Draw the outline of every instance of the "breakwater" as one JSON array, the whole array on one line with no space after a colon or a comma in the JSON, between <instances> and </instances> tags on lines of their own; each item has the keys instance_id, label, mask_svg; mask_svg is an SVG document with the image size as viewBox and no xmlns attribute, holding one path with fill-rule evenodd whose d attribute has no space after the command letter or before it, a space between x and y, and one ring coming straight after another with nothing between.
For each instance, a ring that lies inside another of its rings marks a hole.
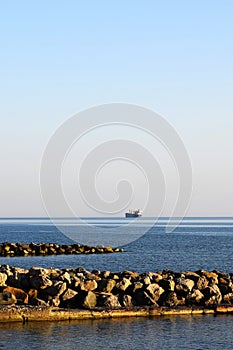
<instances>
[{"instance_id":1,"label":"breakwater","mask_svg":"<svg viewBox=\"0 0 233 350\"><path fill-rule=\"evenodd\" d=\"M157 272L138 273L133 271L125 271L117 272L93 270L89 271L82 267L74 269L64 269L60 270L54 268L46 269L38 267L33 267L28 270L7 265L0 265L0 320L10 320L69 319L100 318L135 316L151 316L171 314L192 314L233 312L233 275L215 270L210 272L205 270L176 272L166 270Z\"/></svg>"},{"instance_id":2,"label":"breakwater","mask_svg":"<svg viewBox=\"0 0 233 350\"><path fill-rule=\"evenodd\" d=\"M39 244L31 242L30 244L18 243L13 243L5 242L0 244L0 256L4 257L27 256L44 256L49 255L72 254L101 254L119 252L123 252L123 248L115 248L108 246L104 247L92 246L77 244L61 244L63 245L52 243L39 243Z\"/></svg>"}]
</instances>

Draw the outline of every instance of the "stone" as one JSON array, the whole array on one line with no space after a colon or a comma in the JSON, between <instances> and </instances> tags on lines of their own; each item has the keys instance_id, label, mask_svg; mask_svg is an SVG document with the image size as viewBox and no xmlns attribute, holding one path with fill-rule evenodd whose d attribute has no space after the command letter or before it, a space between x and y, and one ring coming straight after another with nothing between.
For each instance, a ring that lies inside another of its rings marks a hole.
<instances>
[{"instance_id":1,"label":"stone","mask_svg":"<svg viewBox=\"0 0 233 350\"><path fill-rule=\"evenodd\" d=\"M110 309L116 309L121 308L121 305L119 301L117 296L109 293L100 293L98 296L98 306L103 307Z\"/></svg>"},{"instance_id":2,"label":"stone","mask_svg":"<svg viewBox=\"0 0 233 350\"><path fill-rule=\"evenodd\" d=\"M30 287L36 289L43 289L48 287L52 285L53 283L49 278L47 275L47 271L45 269L35 268L31 268L29 272L29 279Z\"/></svg>"},{"instance_id":3,"label":"stone","mask_svg":"<svg viewBox=\"0 0 233 350\"><path fill-rule=\"evenodd\" d=\"M2 287L6 286L6 283L4 282L6 282L8 277L6 273L4 273L0 272L0 287Z\"/></svg>"},{"instance_id":4,"label":"stone","mask_svg":"<svg viewBox=\"0 0 233 350\"><path fill-rule=\"evenodd\" d=\"M58 296L58 297L66 290L67 286L66 282L60 281L56 281L53 285L48 287L44 289L44 292L48 295L53 297Z\"/></svg>"},{"instance_id":5,"label":"stone","mask_svg":"<svg viewBox=\"0 0 233 350\"><path fill-rule=\"evenodd\" d=\"M102 292L109 293L111 293L116 284L116 281L112 279L102 279L102 280L98 282L98 290Z\"/></svg>"},{"instance_id":6,"label":"stone","mask_svg":"<svg viewBox=\"0 0 233 350\"><path fill-rule=\"evenodd\" d=\"M146 291L155 302L157 302L159 299L161 295L162 294L164 293L164 289L157 284L155 283L148 285L146 289Z\"/></svg>"},{"instance_id":7,"label":"stone","mask_svg":"<svg viewBox=\"0 0 233 350\"><path fill-rule=\"evenodd\" d=\"M204 289L202 292L204 296L205 300L205 305L208 307L212 307L217 305L221 303L222 299L222 296L220 291L217 285L213 285Z\"/></svg>"},{"instance_id":8,"label":"stone","mask_svg":"<svg viewBox=\"0 0 233 350\"><path fill-rule=\"evenodd\" d=\"M226 303L231 304L233 303L233 293L232 292L227 294L226 293L223 297L223 301Z\"/></svg>"},{"instance_id":9,"label":"stone","mask_svg":"<svg viewBox=\"0 0 233 350\"><path fill-rule=\"evenodd\" d=\"M48 306L48 303L45 301L41 299L37 298L32 298L30 301L30 305L37 306Z\"/></svg>"},{"instance_id":10,"label":"stone","mask_svg":"<svg viewBox=\"0 0 233 350\"><path fill-rule=\"evenodd\" d=\"M188 305L198 305L202 303L204 299L204 296L200 290L196 289L191 292L193 293L191 293L186 297L186 301Z\"/></svg>"},{"instance_id":11,"label":"stone","mask_svg":"<svg viewBox=\"0 0 233 350\"><path fill-rule=\"evenodd\" d=\"M86 308L94 308L96 305L97 300L96 296L92 291L88 291L84 297L82 302L82 306Z\"/></svg>"},{"instance_id":12,"label":"stone","mask_svg":"<svg viewBox=\"0 0 233 350\"><path fill-rule=\"evenodd\" d=\"M198 290L202 290L206 288L209 284L209 282L205 276L203 276L199 278L196 283L196 287Z\"/></svg>"},{"instance_id":13,"label":"stone","mask_svg":"<svg viewBox=\"0 0 233 350\"><path fill-rule=\"evenodd\" d=\"M172 291L168 291L168 292L163 293L158 301L159 305L164 305L170 307L172 307L180 305L184 305L185 303L185 298L183 298L179 299L176 293L177 292Z\"/></svg>"},{"instance_id":14,"label":"stone","mask_svg":"<svg viewBox=\"0 0 233 350\"><path fill-rule=\"evenodd\" d=\"M16 301L17 301L15 296L9 292L2 292L4 293L0 293L0 305L11 305L16 303Z\"/></svg>"},{"instance_id":15,"label":"stone","mask_svg":"<svg viewBox=\"0 0 233 350\"><path fill-rule=\"evenodd\" d=\"M68 288L61 296L60 298L61 302L61 306L64 307L73 308L77 307L77 302L78 294L77 292L73 290Z\"/></svg>"},{"instance_id":16,"label":"stone","mask_svg":"<svg viewBox=\"0 0 233 350\"><path fill-rule=\"evenodd\" d=\"M218 284L218 274L214 272L210 272L203 270L201 270L200 273L201 276L205 276L209 281L212 284Z\"/></svg>"},{"instance_id":17,"label":"stone","mask_svg":"<svg viewBox=\"0 0 233 350\"><path fill-rule=\"evenodd\" d=\"M166 278L167 279L162 279L158 281L158 284L166 291L174 291L175 289L175 282L171 277L170 279Z\"/></svg>"},{"instance_id":18,"label":"stone","mask_svg":"<svg viewBox=\"0 0 233 350\"><path fill-rule=\"evenodd\" d=\"M118 298L120 303L122 306L123 307L127 308L131 308L135 305L133 305L133 300L131 296L126 294L120 294Z\"/></svg>"},{"instance_id":19,"label":"stone","mask_svg":"<svg viewBox=\"0 0 233 350\"><path fill-rule=\"evenodd\" d=\"M13 287L8 286L2 291L5 293L9 293L14 296L15 296L15 298L19 301L20 301L25 304L28 304L28 294L26 293L21 289L20 289Z\"/></svg>"},{"instance_id":20,"label":"stone","mask_svg":"<svg viewBox=\"0 0 233 350\"><path fill-rule=\"evenodd\" d=\"M125 291L131 284L130 280L124 277L124 278L117 283L116 282L116 286L115 286L118 290L123 291Z\"/></svg>"},{"instance_id":21,"label":"stone","mask_svg":"<svg viewBox=\"0 0 233 350\"><path fill-rule=\"evenodd\" d=\"M150 306L152 305L157 306L157 303L155 301L146 291L142 290L137 290L132 296L134 301L136 305L141 306Z\"/></svg>"},{"instance_id":22,"label":"stone","mask_svg":"<svg viewBox=\"0 0 233 350\"><path fill-rule=\"evenodd\" d=\"M80 286L81 290L88 291L92 291L96 289L97 289L98 285L96 281L94 280L88 280L90 279L86 280L80 284Z\"/></svg>"},{"instance_id":23,"label":"stone","mask_svg":"<svg viewBox=\"0 0 233 350\"><path fill-rule=\"evenodd\" d=\"M176 292L183 293L187 294L187 293L191 292L194 286L194 281L190 279L181 278L177 278L179 279L176 279L176 284L175 288Z\"/></svg>"},{"instance_id":24,"label":"stone","mask_svg":"<svg viewBox=\"0 0 233 350\"><path fill-rule=\"evenodd\" d=\"M31 299L36 299L38 296L38 291L35 289L30 289L28 292L28 297Z\"/></svg>"}]
</instances>

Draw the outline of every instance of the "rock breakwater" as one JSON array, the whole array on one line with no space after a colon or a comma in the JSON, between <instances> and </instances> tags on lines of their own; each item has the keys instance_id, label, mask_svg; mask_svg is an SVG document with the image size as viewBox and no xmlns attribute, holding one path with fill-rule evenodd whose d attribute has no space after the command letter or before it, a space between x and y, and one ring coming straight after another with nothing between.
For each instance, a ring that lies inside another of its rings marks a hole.
<instances>
[{"instance_id":1,"label":"rock breakwater","mask_svg":"<svg viewBox=\"0 0 233 350\"><path fill-rule=\"evenodd\" d=\"M4 257L27 256L34 256L32 255L39 256L53 255L68 254L99 254L119 252L123 252L123 248L114 248L109 246L103 247L92 246L77 244L61 244L63 245L52 243L41 243L37 244L33 242L29 244L3 242L5 243L0 243L0 256Z\"/></svg>"},{"instance_id":2,"label":"rock breakwater","mask_svg":"<svg viewBox=\"0 0 233 350\"><path fill-rule=\"evenodd\" d=\"M82 267L74 269L64 269L60 270L54 268L46 269L38 267L33 267L28 270L7 265L0 265L0 305L27 305L41 307L54 307L63 309L104 310L132 310L136 308L150 308L154 310L161 308L172 309L177 308L204 309L215 310L224 307L233 309L233 275L218 271L210 271L200 270L195 272L185 271L179 273L167 270L156 272L139 273L131 271L114 272L97 270L89 271Z\"/></svg>"}]
</instances>

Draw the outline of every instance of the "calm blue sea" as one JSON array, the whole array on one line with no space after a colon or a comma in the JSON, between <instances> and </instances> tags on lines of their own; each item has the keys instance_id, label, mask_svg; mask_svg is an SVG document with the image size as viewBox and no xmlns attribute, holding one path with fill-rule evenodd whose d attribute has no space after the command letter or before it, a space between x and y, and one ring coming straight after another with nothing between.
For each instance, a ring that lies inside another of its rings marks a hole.
<instances>
[{"instance_id":1,"label":"calm blue sea","mask_svg":"<svg viewBox=\"0 0 233 350\"><path fill-rule=\"evenodd\" d=\"M18 324L0 325L0 348L7 349L17 348L28 349L151 349L216 349L220 347L224 349L233 349L233 316L197 316L193 317L181 316L178 317L171 317L144 319L133 318L131 319L53 323L46 324L40 323L24 325ZM62 268L82 266L90 270L95 269L117 271L128 269L141 272L168 269L176 271L205 269L210 270L216 269L228 272L233 272L233 218L185 218L177 228L170 234L165 231L167 219L162 217L145 235L124 246L126 252L102 255L67 255L40 257L0 258L0 264L9 264L26 268L33 266L54 267ZM126 220L118 218L86 218L84 226L82 219L78 223L63 219L61 224L67 226L71 233L68 237L61 233L54 224L47 219L6 219L0 219L0 241L23 242L48 242L67 243L71 242L72 233L77 234L81 243L85 243L89 232L88 228L94 226L102 234L107 235L112 228L117 227L118 232L124 232L127 224ZM137 233L137 222L129 227L130 235ZM150 218L143 218L139 225L151 226Z\"/></svg>"}]
</instances>

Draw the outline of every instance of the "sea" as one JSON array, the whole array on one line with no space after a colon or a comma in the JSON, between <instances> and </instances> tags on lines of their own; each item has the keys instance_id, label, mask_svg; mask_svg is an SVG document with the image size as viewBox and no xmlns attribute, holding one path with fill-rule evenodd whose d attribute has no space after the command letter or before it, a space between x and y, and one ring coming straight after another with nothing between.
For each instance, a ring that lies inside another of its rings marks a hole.
<instances>
[{"instance_id":1,"label":"sea","mask_svg":"<svg viewBox=\"0 0 233 350\"><path fill-rule=\"evenodd\" d=\"M45 218L0 218L0 242L45 243L53 242L63 244L77 242L85 244L92 239L93 245L100 245L108 241L107 237L111 235L115 228L114 239L118 233L124 243L120 245L120 240L116 240L117 246L123 246L125 252L121 253L94 255L66 255L37 257L18 257L10 258L0 257L0 265L6 264L26 268L33 266L64 268L76 268L82 266L89 270L98 269L102 271L110 270L116 272L127 270L140 272L170 270L178 272L190 270L195 271L200 269L217 270L229 273L233 273L233 217L185 217L173 231L167 231L169 218L161 218L155 222L150 218L141 218L132 225L131 219L117 218L83 218L77 222L63 217L57 226L53 220ZM0 324L0 349L76 349L174 349L228 349L233 350L233 315L227 315L215 316L211 315L199 316L170 316L146 318L126 318L107 320L93 320L62 322L37 322L25 324L18 323ZM97 235L93 240L93 227ZM125 241L122 233L128 237ZM89 230L92 234L88 235Z\"/></svg>"}]
</instances>

